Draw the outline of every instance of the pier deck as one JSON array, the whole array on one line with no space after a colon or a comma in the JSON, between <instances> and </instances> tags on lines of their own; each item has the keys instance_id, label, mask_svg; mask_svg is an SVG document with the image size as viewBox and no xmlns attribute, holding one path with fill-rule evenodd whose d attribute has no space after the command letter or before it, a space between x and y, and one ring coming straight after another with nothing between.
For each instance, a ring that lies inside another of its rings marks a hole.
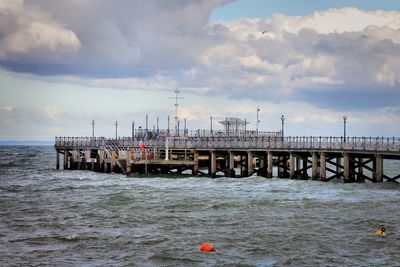
<instances>
[{"instance_id":1,"label":"pier deck","mask_svg":"<svg viewBox=\"0 0 400 267\"><path fill-rule=\"evenodd\" d=\"M221 175L233 177L238 176L250 176L256 174L265 177L277 176L282 178L303 179L311 179L323 181L328 181L334 179L341 179L345 182L379 182L388 181L397 183L400 175L390 176L384 173L384 160L400 160L400 138L368 137L351 137L345 139L341 137L280 137L276 134L255 135L257 134L233 135L189 136L185 134L181 136L164 136L155 134L130 138L126 137L115 139L100 137L91 138L87 137L55 137L55 147L57 154L57 168L60 168L60 154L64 155L64 169L86 169L104 172L121 172L129 176L132 172L147 173L180 173L184 171L191 171L192 175L207 174L212 177Z\"/></svg>"}]
</instances>

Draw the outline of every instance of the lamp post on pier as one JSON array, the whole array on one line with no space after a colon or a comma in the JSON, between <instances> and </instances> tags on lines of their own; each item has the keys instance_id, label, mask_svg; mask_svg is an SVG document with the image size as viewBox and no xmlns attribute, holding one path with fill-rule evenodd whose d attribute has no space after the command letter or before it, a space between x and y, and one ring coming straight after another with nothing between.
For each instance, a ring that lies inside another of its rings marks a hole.
<instances>
[{"instance_id":1,"label":"lamp post on pier","mask_svg":"<svg viewBox=\"0 0 400 267\"><path fill-rule=\"evenodd\" d=\"M134 140L135 131L135 127L134 129L135 125L135 121L132 121L132 140Z\"/></svg>"},{"instance_id":2,"label":"lamp post on pier","mask_svg":"<svg viewBox=\"0 0 400 267\"><path fill-rule=\"evenodd\" d=\"M170 131L170 116L168 116L167 119L168 123L167 121L167 131L169 137Z\"/></svg>"},{"instance_id":3,"label":"lamp post on pier","mask_svg":"<svg viewBox=\"0 0 400 267\"><path fill-rule=\"evenodd\" d=\"M346 142L346 128L347 116L345 115L343 116L344 130L344 142Z\"/></svg>"},{"instance_id":4,"label":"lamp post on pier","mask_svg":"<svg viewBox=\"0 0 400 267\"><path fill-rule=\"evenodd\" d=\"M210 132L212 136L213 130L213 118L214 117L210 116Z\"/></svg>"},{"instance_id":5,"label":"lamp post on pier","mask_svg":"<svg viewBox=\"0 0 400 267\"><path fill-rule=\"evenodd\" d=\"M257 108L257 115L256 128L256 132L258 136L258 129L260 120L259 119L259 115L260 109L258 105Z\"/></svg>"},{"instance_id":6,"label":"lamp post on pier","mask_svg":"<svg viewBox=\"0 0 400 267\"><path fill-rule=\"evenodd\" d=\"M148 132L148 114L146 114L146 132Z\"/></svg>"},{"instance_id":7,"label":"lamp post on pier","mask_svg":"<svg viewBox=\"0 0 400 267\"><path fill-rule=\"evenodd\" d=\"M117 138L118 134L117 136L118 130L118 121L116 121L115 124L115 139L117 139Z\"/></svg>"},{"instance_id":8,"label":"lamp post on pier","mask_svg":"<svg viewBox=\"0 0 400 267\"><path fill-rule=\"evenodd\" d=\"M187 120L188 119L184 118L184 136L186 136L186 132L187 128L186 129L187 125Z\"/></svg>"},{"instance_id":9,"label":"lamp post on pier","mask_svg":"<svg viewBox=\"0 0 400 267\"><path fill-rule=\"evenodd\" d=\"M284 138L284 123L285 119L284 115L281 116L282 128L282 141Z\"/></svg>"},{"instance_id":10,"label":"lamp post on pier","mask_svg":"<svg viewBox=\"0 0 400 267\"><path fill-rule=\"evenodd\" d=\"M95 122L96 121L92 120L92 137L94 140L94 130Z\"/></svg>"}]
</instances>

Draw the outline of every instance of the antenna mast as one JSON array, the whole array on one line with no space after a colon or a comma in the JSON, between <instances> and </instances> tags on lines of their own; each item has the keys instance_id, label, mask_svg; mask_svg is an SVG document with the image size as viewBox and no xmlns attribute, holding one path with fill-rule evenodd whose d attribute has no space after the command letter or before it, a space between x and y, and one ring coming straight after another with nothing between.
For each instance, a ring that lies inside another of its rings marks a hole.
<instances>
[{"instance_id":1,"label":"antenna mast","mask_svg":"<svg viewBox=\"0 0 400 267\"><path fill-rule=\"evenodd\" d=\"M184 97L179 97L180 91L176 88L175 87L174 94L175 92L175 97L171 97L168 99L175 99L175 118L174 116L175 120L175 128L177 132L178 130L179 121L178 112L178 105L179 107L178 100L180 99L184 99Z\"/></svg>"}]
</instances>

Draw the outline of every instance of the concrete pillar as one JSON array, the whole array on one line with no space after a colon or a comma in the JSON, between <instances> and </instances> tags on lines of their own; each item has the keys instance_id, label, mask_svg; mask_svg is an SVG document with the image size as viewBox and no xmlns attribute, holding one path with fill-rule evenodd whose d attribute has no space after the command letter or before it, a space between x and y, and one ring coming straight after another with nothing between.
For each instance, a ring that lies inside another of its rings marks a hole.
<instances>
[{"instance_id":1,"label":"concrete pillar","mask_svg":"<svg viewBox=\"0 0 400 267\"><path fill-rule=\"evenodd\" d=\"M131 154L129 150L127 150L126 153L126 176L132 175L131 174Z\"/></svg>"},{"instance_id":2,"label":"concrete pillar","mask_svg":"<svg viewBox=\"0 0 400 267\"><path fill-rule=\"evenodd\" d=\"M344 174L344 181L345 183L350 181L351 177L350 176L350 158L348 153L344 153L343 158Z\"/></svg>"},{"instance_id":3,"label":"concrete pillar","mask_svg":"<svg viewBox=\"0 0 400 267\"><path fill-rule=\"evenodd\" d=\"M312 155L312 178L313 180L317 180L318 178L318 156L317 152L313 152Z\"/></svg>"},{"instance_id":4,"label":"concrete pillar","mask_svg":"<svg viewBox=\"0 0 400 267\"><path fill-rule=\"evenodd\" d=\"M233 152L231 151L229 151L229 177L235 177L236 175L234 167L235 167L234 164L234 158L235 156Z\"/></svg>"},{"instance_id":5,"label":"concrete pillar","mask_svg":"<svg viewBox=\"0 0 400 267\"><path fill-rule=\"evenodd\" d=\"M320 181L326 181L326 156L324 152L321 152L320 155Z\"/></svg>"},{"instance_id":6,"label":"concrete pillar","mask_svg":"<svg viewBox=\"0 0 400 267\"><path fill-rule=\"evenodd\" d=\"M290 176L289 174L290 179L294 179L295 177L295 157L293 153L290 153L289 159L290 167Z\"/></svg>"},{"instance_id":7,"label":"concrete pillar","mask_svg":"<svg viewBox=\"0 0 400 267\"><path fill-rule=\"evenodd\" d=\"M56 169L59 170L60 166L60 154L59 150L56 150Z\"/></svg>"},{"instance_id":8,"label":"concrete pillar","mask_svg":"<svg viewBox=\"0 0 400 267\"><path fill-rule=\"evenodd\" d=\"M252 175L254 170L253 161L253 156L252 152L248 151L247 154L247 164L248 176L251 176Z\"/></svg>"},{"instance_id":9,"label":"concrete pillar","mask_svg":"<svg viewBox=\"0 0 400 267\"><path fill-rule=\"evenodd\" d=\"M381 155L376 155L375 161L376 163L376 167L374 169L374 176L373 181L378 183L379 182L383 182L383 159Z\"/></svg>"},{"instance_id":10,"label":"concrete pillar","mask_svg":"<svg viewBox=\"0 0 400 267\"><path fill-rule=\"evenodd\" d=\"M217 169L216 170L217 165L216 158L216 151L212 150L214 151L210 151L211 157L211 164L210 162L211 166L210 173L210 177L214 178L216 177L216 173Z\"/></svg>"},{"instance_id":11,"label":"concrete pillar","mask_svg":"<svg viewBox=\"0 0 400 267\"><path fill-rule=\"evenodd\" d=\"M194 151L194 162L192 174L194 176L198 176L199 164L199 153L196 151Z\"/></svg>"},{"instance_id":12,"label":"concrete pillar","mask_svg":"<svg viewBox=\"0 0 400 267\"><path fill-rule=\"evenodd\" d=\"M268 167L267 165L268 172L268 176L266 177L271 178L273 177L273 153L270 151L268 151L267 162L268 160Z\"/></svg>"}]
</instances>

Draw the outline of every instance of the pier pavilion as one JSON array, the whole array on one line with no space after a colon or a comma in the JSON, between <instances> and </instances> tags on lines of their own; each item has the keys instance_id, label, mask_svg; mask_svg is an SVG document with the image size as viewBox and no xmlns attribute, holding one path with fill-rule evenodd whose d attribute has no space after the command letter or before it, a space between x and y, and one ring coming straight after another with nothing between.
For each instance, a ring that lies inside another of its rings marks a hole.
<instances>
[{"instance_id":1,"label":"pier pavilion","mask_svg":"<svg viewBox=\"0 0 400 267\"><path fill-rule=\"evenodd\" d=\"M341 137L282 137L282 132L259 132L227 129L222 132L212 132L205 130L199 130L192 132L186 131L179 133L163 131L140 133L132 137L113 138L97 137L55 137L56 161L56 168L60 169L60 159L63 154L63 169L72 169L90 170L102 172L118 172L128 175L135 173L163 174L174 173L189 173L195 176L201 175L213 177L221 176L236 177L246 177L255 174L269 178L276 176L281 178L302 179L310 179L324 181L338 179L347 182L381 182L388 181L397 183L400 175L390 176L384 172L384 164L385 160L400 160L400 138L368 137L349 137L345 139Z\"/></svg>"}]
</instances>

